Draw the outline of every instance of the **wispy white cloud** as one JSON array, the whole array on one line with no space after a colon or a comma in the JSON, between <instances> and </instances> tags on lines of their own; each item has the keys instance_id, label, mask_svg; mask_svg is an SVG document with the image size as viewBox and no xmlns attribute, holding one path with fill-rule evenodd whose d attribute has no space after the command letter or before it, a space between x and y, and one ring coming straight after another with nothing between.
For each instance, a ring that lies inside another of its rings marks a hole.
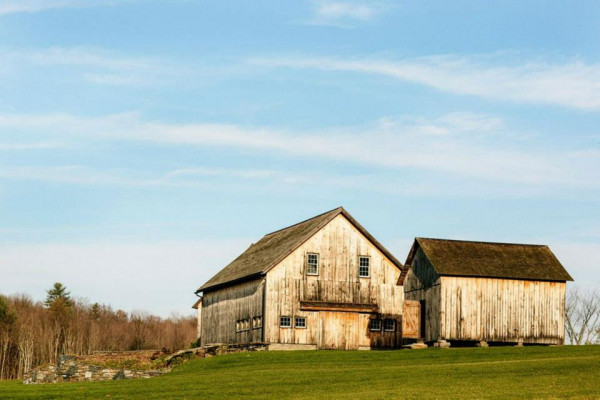
<instances>
[{"instance_id":1,"label":"wispy white cloud","mask_svg":"<svg viewBox=\"0 0 600 400\"><path fill-rule=\"evenodd\" d=\"M25 150L48 149L53 149L63 147L66 145L60 143L54 142L41 142L19 143L0 143L0 151L21 150Z\"/></svg>"},{"instance_id":2,"label":"wispy white cloud","mask_svg":"<svg viewBox=\"0 0 600 400\"><path fill-rule=\"evenodd\" d=\"M252 59L251 63L272 67L280 67L302 69L318 69L326 71L341 71L388 76L394 79L425 85L446 92L462 95L471 95L489 99L536 104L550 104L585 110L600 110L600 64L588 63L577 59L561 63L538 60L510 62L498 54L488 56L474 57L455 55L435 56L389 61L370 58L348 59L302 56Z\"/></svg>"},{"instance_id":3,"label":"wispy white cloud","mask_svg":"<svg viewBox=\"0 0 600 400\"><path fill-rule=\"evenodd\" d=\"M143 173L126 169L104 169L78 165L64 165L62 166L31 166L7 167L0 169L0 179L23 180L32 180L84 185L112 185L135 186L199 186L207 183L205 178L226 178L261 179L275 178L278 174L274 171L264 170L209 168L202 167L179 169L162 173Z\"/></svg>"},{"instance_id":4,"label":"wispy white cloud","mask_svg":"<svg viewBox=\"0 0 600 400\"><path fill-rule=\"evenodd\" d=\"M74 184L97 185L135 185L154 184L153 180L146 180L129 176L125 176L126 171L112 170L100 170L84 166L76 165L70 165L66 166L33 166L5 167L0 170L0 179L21 180L31 180Z\"/></svg>"},{"instance_id":5,"label":"wispy white cloud","mask_svg":"<svg viewBox=\"0 0 600 400\"><path fill-rule=\"evenodd\" d=\"M85 118L66 115L20 115L0 114L0 128L7 128L20 133L23 139L32 134L37 141L41 133L55 140L67 141L76 138L79 143L84 140L135 141L174 145L199 146L218 146L234 148L248 148L265 152L317 159L332 159L357 165L387 168L391 170L419 170L458 178L502 182L508 184L543 186L549 187L558 184L573 188L597 188L600 184L600 159L590 152L588 157L581 157L581 152L588 149L545 149L543 142L524 139L516 143L505 133L504 122L497 117L470 113L454 113L435 118L384 118L378 123L367 126L338 128L307 132L248 127L229 124L169 124L144 120L137 114L126 113L106 116ZM197 174L224 174L224 171L200 170L181 170L169 178ZM272 172L254 171L245 176L267 177ZM78 172L87 179L94 175L82 170ZM75 173L69 170L63 172Z\"/></svg>"},{"instance_id":6,"label":"wispy white cloud","mask_svg":"<svg viewBox=\"0 0 600 400\"><path fill-rule=\"evenodd\" d=\"M117 1L103 0L4 0L0 5L0 15L5 14L29 12L37 12L52 9L63 8L67 8L112 5L118 2Z\"/></svg>"},{"instance_id":7,"label":"wispy white cloud","mask_svg":"<svg viewBox=\"0 0 600 400\"><path fill-rule=\"evenodd\" d=\"M146 82L139 77L134 75L127 75L105 74L93 74L87 73L82 75L87 81L96 84L112 86L137 86L142 85Z\"/></svg>"},{"instance_id":8,"label":"wispy white cloud","mask_svg":"<svg viewBox=\"0 0 600 400\"><path fill-rule=\"evenodd\" d=\"M308 172L297 172L282 170L252 170L254 169L196 167L179 169L165 172L147 172L128 169L105 169L79 165L67 166L31 166L7 167L0 169L0 180L34 181L74 185L95 186L154 187L194 187L208 190L213 189L217 186L221 189L230 188L238 191L247 181L252 189L254 184L260 183L261 190L280 190L299 185L309 185L313 187L341 188L359 185L378 191L390 192L383 187L378 185L369 175L354 175L348 176L321 172L317 174Z\"/></svg>"},{"instance_id":9,"label":"wispy white cloud","mask_svg":"<svg viewBox=\"0 0 600 400\"><path fill-rule=\"evenodd\" d=\"M36 68L43 68L45 76L54 70L50 68L55 68L58 73L73 79L82 80L92 84L116 86L137 86L172 82L186 75L188 71L185 66L176 64L167 59L159 57L144 57L125 55L116 52L98 48L80 47L53 47L42 49L22 49L0 48L0 63L3 67L2 72L6 74L32 73L36 73Z\"/></svg>"},{"instance_id":10,"label":"wispy white cloud","mask_svg":"<svg viewBox=\"0 0 600 400\"><path fill-rule=\"evenodd\" d=\"M74 8L105 7L108 6L114 6L126 3L140 2L140 0L3 0L0 4L0 15L6 14L23 13L32 13L55 9Z\"/></svg>"},{"instance_id":11,"label":"wispy white cloud","mask_svg":"<svg viewBox=\"0 0 600 400\"><path fill-rule=\"evenodd\" d=\"M51 48L32 50L20 50L8 52L8 56L23 59L41 65L60 65L101 67L114 70L145 67L143 68L158 69L156 60L149 58L138 58L128 57L113 53L102 49L79 47L51 47Z\"/></svg>"},{"instance_id":12,"label":"wispy white cloud","mask_svg":"<svg viewBox=\"0 0 600 400\"><path fill-rule=\"evenodd\" d=\"M268 178L276 175L275 171L270 170L234 169L213 168L199 167L194 168L186 168L178 169L169 173L168 176L173 177L216 176L228 176L246 178Z\"/></svg>"},{"instance_id":13,"label":"wispy white cloud","mask_svg":"<svg viewBox=\"0 0 600 400\"><path fill-rule=\"evenodd\" d=\"M363 23L369 21L389 7L383 1L338 0L314 0L312 3L312 18L305 23L316 25L326 25L340 27L350 27L357 23Z\"/></svg>"}]
</instances>

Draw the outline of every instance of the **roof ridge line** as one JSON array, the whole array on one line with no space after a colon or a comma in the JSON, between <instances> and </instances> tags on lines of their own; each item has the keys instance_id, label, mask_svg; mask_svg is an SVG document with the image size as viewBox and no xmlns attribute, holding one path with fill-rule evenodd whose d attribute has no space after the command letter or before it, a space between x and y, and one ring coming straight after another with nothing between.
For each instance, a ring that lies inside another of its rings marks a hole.
<instances>
[{"instance_id":1,"label":"roof ridge line","mask_svg":"<svg viewBox=\"0 0 600 400\"><path fill-rule=\"evenodd\" d=\"M544 247L548 247L548 245L542 244L517 243L504 242L484 241L471 240L451 239L421 237L415 237L416 241L417 240L421 239L426 240L444 241L449 242L458 242L469 243L488 244L503 245L512 246L527 246Z\"/></svg>"},{"instance_id":2,"label":"roof ridge line","mask_svg":"<svg viewBox=\"0 0 600 400\"><path fill-rule=\"evenodd\" d=\"M304 223L320 217L326 214L331 213L334 211L338 210L340 212L344 210L342 206L340 206L307 219L291 225L271 232L264 235L264 237L270 236L271 235L285 230Z\"/></svg>"}]
</instances>

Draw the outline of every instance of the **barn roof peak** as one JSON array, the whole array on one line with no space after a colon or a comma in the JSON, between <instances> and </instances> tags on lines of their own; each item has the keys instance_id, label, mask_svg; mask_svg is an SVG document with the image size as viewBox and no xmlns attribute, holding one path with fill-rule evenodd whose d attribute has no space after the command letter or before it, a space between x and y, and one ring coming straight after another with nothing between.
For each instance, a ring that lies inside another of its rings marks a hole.
<instances>
[{"instance_id":1,"label":"barn roof peak","mask_svg":"<svg viewBox=\"0 0 600 400\"><path fill-rule=\"evenodd\" d=\"M402 264L341 206L329 211L279 230L269 233L255 243L198 289L196 293L210 289L230 285L257 277L265 274L336 217L341 214L384 254L398 269L403 269Z\"/></svg>"},{"instance_id":2,"label":"barn roof peak","mask_svg":"<svg viewBox=\"0 0 600 400\"><path fill-rule=\"evenodd\" d=\"M302 221L280 229L276 230L265 235L265 237L271 235L275 234L282 231L292 228L296 226L310 221L327 215L330 214L335 214L335 216L340 213L345 212L345 209L341 206L340 206L336 208L315 216Z\"/></svg>"}]
</instances>

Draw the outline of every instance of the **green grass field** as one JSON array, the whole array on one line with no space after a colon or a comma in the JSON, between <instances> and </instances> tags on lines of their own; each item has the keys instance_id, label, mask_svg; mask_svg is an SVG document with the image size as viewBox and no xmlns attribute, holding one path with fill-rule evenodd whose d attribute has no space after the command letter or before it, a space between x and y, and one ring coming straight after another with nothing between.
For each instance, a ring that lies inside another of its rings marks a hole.
<instances>
[{"instance_id":1,"label":"green grass field","mask_svg":"<svg viewBox=\"0 0 600 400\"><path fill-rule=\"evenodd\" d=\"M0 399L160 399L233 398L343 398L351 399L414 398L600 398L600 346L579 347L472 348L382 351L336 351L264 352L242 353L191 361L176 368L169 374L152 379L85 383L66 383L51 385L24 385L17 381L0 382Z\"/></svg>"}]
</instances>

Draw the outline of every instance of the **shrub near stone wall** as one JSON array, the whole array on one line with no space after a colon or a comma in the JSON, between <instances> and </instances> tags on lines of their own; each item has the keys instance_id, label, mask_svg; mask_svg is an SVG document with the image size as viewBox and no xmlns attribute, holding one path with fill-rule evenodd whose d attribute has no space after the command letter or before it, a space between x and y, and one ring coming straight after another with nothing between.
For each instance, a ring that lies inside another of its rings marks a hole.
<instances>
[{"instance_id":1,"label":"shrub near stone wall","mask_svg":"<svg viewBox=\"0 0 600 400\"><path fill-rule=\"evenodd\" d=\"M76 356L64 355L59 357L56 365L47 365L39 367L25 374L23 382L26 384L47 383L88 381L100 381L139 378L148 378L160 375L170 370L169 368L165 368L150 370L136 370L121 368L106 368L105 366L93 365L86 361L85 357L81 359Z\"/></svg>"}]
</instances>

